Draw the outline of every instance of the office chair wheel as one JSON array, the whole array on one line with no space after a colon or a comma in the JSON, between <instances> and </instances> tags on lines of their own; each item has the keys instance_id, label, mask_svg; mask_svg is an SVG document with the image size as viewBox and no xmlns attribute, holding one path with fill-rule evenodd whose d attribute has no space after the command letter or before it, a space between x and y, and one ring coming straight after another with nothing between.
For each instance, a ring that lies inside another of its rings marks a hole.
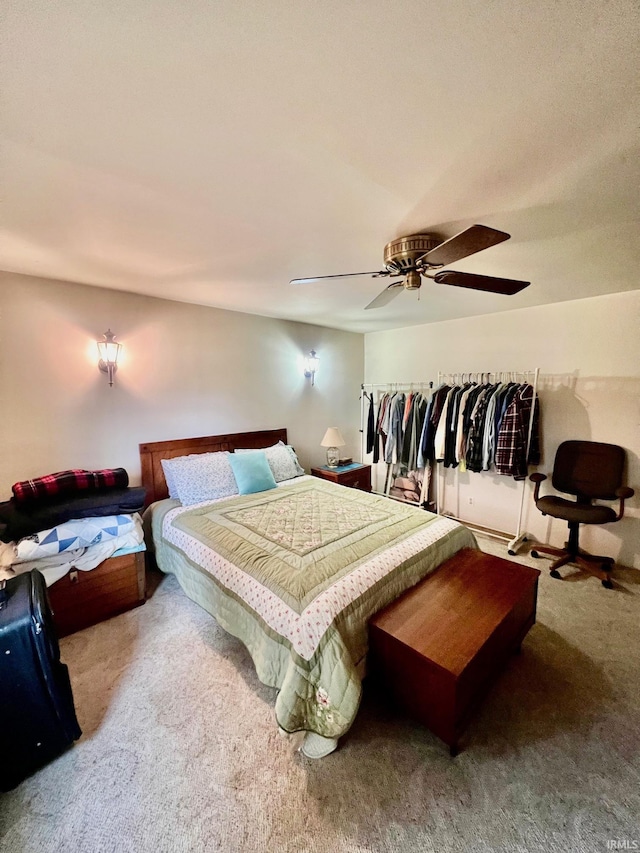
<instances>
[{"instance_id":1,"label":"office chair wheel","mask_svg":"<svg viewBox=\"0 0 640 853\"><path fill-rule=\"evenodd\" d=\"M539 558L540 556L540 554L535 550L531 550L530 555L531 557L535 558Z\"/></svg>"},{"instance_id":2,"label":"office chair wheel","mask_svg":"<svg viewBox=\"0 0 640 853\"><path fill-rule=\"evenodd\" d=\"M550 570L550 576L556 579L561 579L561 577L560 573L556 570L552 570L551 572ZM604 580L603 583L605 583Z\"/></svg>"},{"instance_id":3,"label":"office chair wheel","mask_svg":"<svg viewBox=\"0 0 640 853\"><path fill-rule=\"evenodd\" d=\"M610 579L606 579L601 581L603 587L604 587L608 589L613 589L613 583Z\"/></svg>"}]
</instances>

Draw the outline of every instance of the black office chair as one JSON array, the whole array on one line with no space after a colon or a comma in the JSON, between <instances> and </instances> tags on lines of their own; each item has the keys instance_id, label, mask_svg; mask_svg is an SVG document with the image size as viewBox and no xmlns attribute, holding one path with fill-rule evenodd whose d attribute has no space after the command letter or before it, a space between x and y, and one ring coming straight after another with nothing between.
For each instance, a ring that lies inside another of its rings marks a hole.
<instances>
[{"instance_id":1,"label":"black office chair","mask_svg":"<svg viewBox=\"0 0 640 853\"><path fill-rule=\"evenodd\" d=\"M550 565L550 575L555 578L561 577L557 570L564 564L573 563L599 578L605 587L613 588L609 575L614 563L611 557L590 555L579 549L579 524L604 524L620 520L624 513L624 501L635 494L632 488L621 486L626 453L622 447L605 443L572 440L561 443L556 453L552 477L552 485L557 491L576 496L575 501L552 495L539 497L540 485L548 477L538 472L529 476L535 484L534 501L541 514L567 520L569 529L569 539L563 550L535 542L530 554L534 557L539 557L541 552L558 558ZM593 500L615 500L620 499L620 505L617 513L610 507L592 503Z\"/></svg>"}]
</instances>

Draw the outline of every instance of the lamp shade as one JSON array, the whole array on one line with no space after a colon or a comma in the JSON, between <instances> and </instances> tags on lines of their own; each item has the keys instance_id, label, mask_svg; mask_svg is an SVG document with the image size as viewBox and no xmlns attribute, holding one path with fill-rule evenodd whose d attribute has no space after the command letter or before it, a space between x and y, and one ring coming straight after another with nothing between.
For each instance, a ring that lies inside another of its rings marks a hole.
<instances>
[{"instance_id":1,"label":"lamp shade","mask_svg":"<svg viewBox=\"0 0 640 853\"><path fill-rule=\"evenodd\" d=\"M340 447L346 444L338 428L336 427L329 427L326 432L322 440L321 445L323 447Z\"/></svg>"}]
</instances>

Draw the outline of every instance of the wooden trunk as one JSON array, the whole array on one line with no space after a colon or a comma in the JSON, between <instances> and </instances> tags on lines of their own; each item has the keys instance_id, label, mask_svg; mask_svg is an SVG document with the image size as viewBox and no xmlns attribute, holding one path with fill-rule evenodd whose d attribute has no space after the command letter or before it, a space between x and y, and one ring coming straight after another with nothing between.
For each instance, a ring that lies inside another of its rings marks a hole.
<instances>
[{"instance_id":1,"label":"wooden trunk","mask_svg":"<svg viewBox=\"0 0 640 853\"><path fill-rule=\"evenodd\" d=\"M370 624L370 652L368 669L371 675L385 686L394 701L424 724L449 745L452 754L456 754L460 736L485 693L512 653L518 650L523 639L535 621L537 593L538 570L465 547L431 575L375 616Z\"/></svg>"},{"instance_id":2,"label":"wooden trunk","mask_svg":"<svg viewBox=\"0 0 640 853\"><path fill-rule=\"evenodd\" d=\"M58 636L62 637L143 604L145 600L145 552L136 553L108 558L91 571L73 570L49 588L48 592Z\"/></svg>"}]
</instances>

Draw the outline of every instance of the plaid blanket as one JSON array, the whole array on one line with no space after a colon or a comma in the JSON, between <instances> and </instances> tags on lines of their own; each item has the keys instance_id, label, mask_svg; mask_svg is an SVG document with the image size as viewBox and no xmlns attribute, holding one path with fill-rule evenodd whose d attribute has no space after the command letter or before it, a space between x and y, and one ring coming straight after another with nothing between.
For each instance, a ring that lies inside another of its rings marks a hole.
<instances>
[{"instance_id":1,"label":"plaid blanket","mask_svg":"<svg viewBox=\"0 0 640 853\"><path fill-rule=\"evenodd\" d=\"M30 480L15 483L12 487L12 492L17 503L24 503L49 499L80 492L92 491L115 488L126 488L129 482L128 473L124 468L91 471L82 469L75 469L58 472Z\"/></svg>"}]
</instances>

